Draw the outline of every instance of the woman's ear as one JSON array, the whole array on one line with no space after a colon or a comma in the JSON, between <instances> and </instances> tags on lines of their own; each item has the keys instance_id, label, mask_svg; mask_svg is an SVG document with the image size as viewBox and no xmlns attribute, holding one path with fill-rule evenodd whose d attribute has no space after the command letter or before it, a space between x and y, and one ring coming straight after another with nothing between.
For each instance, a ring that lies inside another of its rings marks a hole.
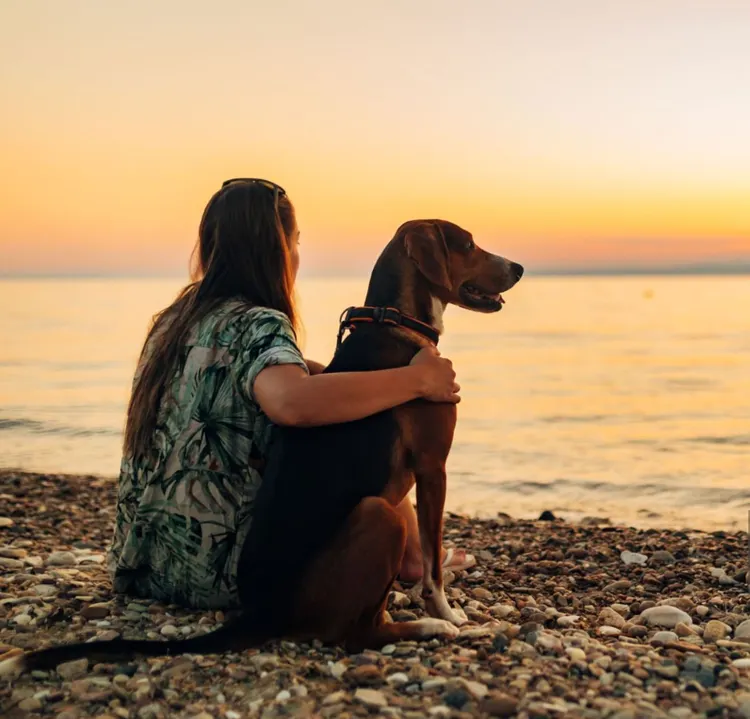
<instances>
[{"instance_id":1,"label":"woman's ear","mask_svg":"<svg viewBox=\"0 0 750 719\"><path fill-rule=\"evenodd\" d=\"M436 226L430 223L424 223L415 228L408 231L404 238L407 255L417 266L422 275L433 284L450 291L452 286L448 270L448 251L443 235Z\"/></svg>"}]
</instances>

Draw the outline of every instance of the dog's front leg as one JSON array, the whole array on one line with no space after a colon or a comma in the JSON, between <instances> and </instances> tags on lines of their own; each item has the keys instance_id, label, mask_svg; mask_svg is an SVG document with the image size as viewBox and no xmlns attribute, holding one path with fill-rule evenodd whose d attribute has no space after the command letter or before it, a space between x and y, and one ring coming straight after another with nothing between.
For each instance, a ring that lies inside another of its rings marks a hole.
<instances>
[{"instance_id":1,"label":"dog's front leg","mask_svg":"<svg viewBox=\"0 0 750 719\"><path fill-rule=\"evenodd\" d=\"M417 496L417 508L420 536L423 558L423 586L422 595L428 613L432 616L447 620L459 627L467 621L449 606L444 590L441 558L442 540L442 526L446 487L446 478L445 463L441 462L420 469L416 472Z\"/></svg>"}]
</instances>

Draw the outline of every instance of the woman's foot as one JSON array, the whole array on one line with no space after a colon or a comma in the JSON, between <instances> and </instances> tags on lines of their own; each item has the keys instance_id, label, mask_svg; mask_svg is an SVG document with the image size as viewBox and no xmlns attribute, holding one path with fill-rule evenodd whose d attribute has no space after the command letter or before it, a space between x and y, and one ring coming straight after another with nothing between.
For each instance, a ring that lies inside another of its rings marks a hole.
<instances>
[{"instance_id":1,"label":"woman's foot","mask_svg":"<svg viewBox=\"0 0 750 719\"><path fill-rule=\"evenodd\" d=\"M407 496L395 509L404 520L407 532L406 546L399 574L399 580L408 583L416 583L422 579L423 571L423 560L420 541L418 522L414 507ZM476 564L475 558L461 549L447 548L441 548L441 561L444 569L457 570L466 569Z\"/></svg>"},{"instance_id":2,"label":"woman's foot","mask_svg":"<svg viewBox=\"0 0 750 719\"><path fill-rule=\"evenodd\" d=\"M449 549L441 548L441 559L443 570L449 570L456 571L470 568L476 564L476 558L462 549L447 548ZM399 580L408 583L416 583L422 579L423 571L421 552L418 556L405 556L400 569Z\"/></svg>"}]
</instances>

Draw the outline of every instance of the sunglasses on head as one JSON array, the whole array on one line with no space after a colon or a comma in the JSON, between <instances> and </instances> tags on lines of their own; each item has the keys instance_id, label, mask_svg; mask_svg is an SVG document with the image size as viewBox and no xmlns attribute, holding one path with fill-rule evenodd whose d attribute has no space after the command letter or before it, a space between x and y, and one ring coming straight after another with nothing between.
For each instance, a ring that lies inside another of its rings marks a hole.
<instances>
[{"instance_id":1,"label":"sunglasses on head","mask_svg":"<svg viewBox=\"0 0 750 719\"><path fill-rule=\"evenodd\" d=\"M234 183L240 183L257 184L270 190L274 193L274 197L282 196L286 196L286 191L279 185L273 182L264 179L256 178L233 178L223 182L222 189Z\"/></svg>"}]
</instances>

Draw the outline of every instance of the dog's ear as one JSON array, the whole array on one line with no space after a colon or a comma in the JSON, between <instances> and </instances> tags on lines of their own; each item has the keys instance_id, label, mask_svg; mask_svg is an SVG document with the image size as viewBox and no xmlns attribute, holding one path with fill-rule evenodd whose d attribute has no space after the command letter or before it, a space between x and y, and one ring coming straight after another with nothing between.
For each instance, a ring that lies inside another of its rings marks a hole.
<instances>
[{"instance_id":1,"label":"dog's ear","mask_svg":"<svg viewBox=\"0 0 750 719\"><path fill-rule=\"evenodd\" d=\"M452 290L452 285L448 270L448 249L442 231L438 226L430 223L424 223L408 231L404 238L407 255L417 266L421 273L432 283L447 290Z\"/></svg>"}]
</instances>

